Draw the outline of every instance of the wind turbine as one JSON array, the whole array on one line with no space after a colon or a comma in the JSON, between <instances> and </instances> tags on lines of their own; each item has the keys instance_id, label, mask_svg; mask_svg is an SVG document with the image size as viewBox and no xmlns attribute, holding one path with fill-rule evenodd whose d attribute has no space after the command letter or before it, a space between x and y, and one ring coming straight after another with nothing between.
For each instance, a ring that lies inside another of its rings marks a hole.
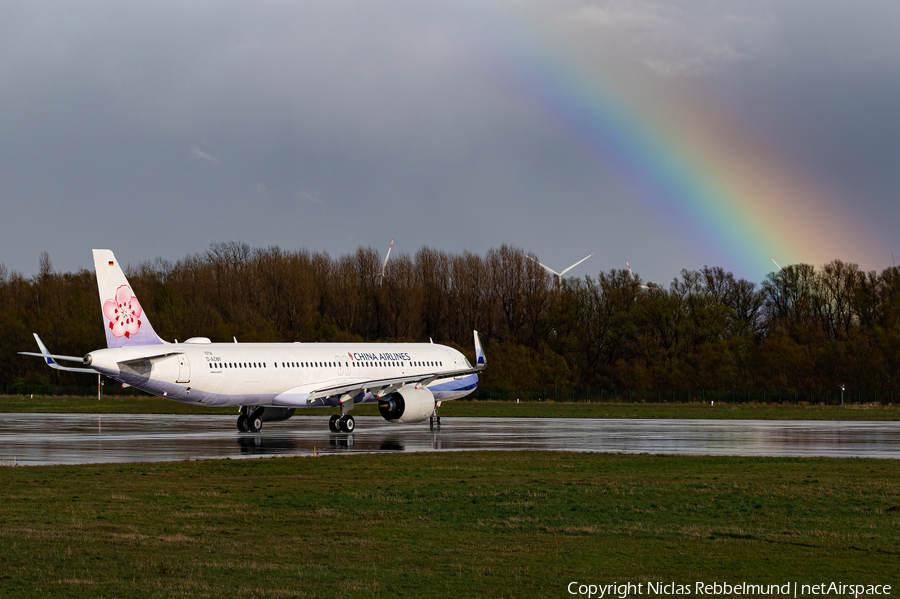
<instances>
[{"instance_id":1,"label":"wind turbine","mask_svg":"<svg viewBox=\"0 0 900 599\"><path fill-rule=\"evenodd\" d=\"M385 257L382 267L379 280L378 278L379 285L381 285L385 276L386 266L395 238L393 238L390 244L389 249Z\"/></svg>"},{"instance_id":2,"label":"wind turbine","mask_svg":"<svg viewBox=\"0 0 900 599\"><path fill-rule=\"evenodd\" d=\"M594 255L594 253L591 254L579 261L573 264L561 272L557 272L545 265L541 263L536 259L523 253L525 257L535 262L557 278L558 285L561 289L562 281L562 276L567 272L580 264L586 260Z\"/></svg>"},{"instance_id":3,"label":"wind turbine","mask_svg":"<svg viewBox=\"0 0 900 599\"><path fill-rule=\"evenodd\" d=\"M636 277L632 270L628 261L626 259L626 265L632 280L636 280ZM651 289L646 285L640 285L640 288L644 289L649 290ZM655 287L656 288L652 288L653 290L657 290L658 291L659 289Z\"/></svg>"},{"instance_id":4,"label":"wind turbine","mask_svg":"<svg viewBox=\"0 0 900 599\"><path fill-rule=\"evenodd\" d=\"M777 266L780 271L783 271L783 268L776 262L772 256L770 256L770 260Z\"/></svg>"}]
</instances>

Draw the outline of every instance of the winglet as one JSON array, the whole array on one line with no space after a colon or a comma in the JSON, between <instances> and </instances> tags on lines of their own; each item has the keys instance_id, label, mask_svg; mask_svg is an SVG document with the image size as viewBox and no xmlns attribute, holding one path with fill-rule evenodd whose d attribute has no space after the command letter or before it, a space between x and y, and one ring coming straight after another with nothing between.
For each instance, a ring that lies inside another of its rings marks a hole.
<instances>
[{"instance_id":1,"label":"winglet","mask_svg":"<svg viewBox=\"0 0 900 599\"><path fill-rule=\"evenodd\" d=\"M476 359L476 367L482 367L486 366L486 359L477 331L473 331L474 335L474 339Z\"/></svg>"},{"instance_id":2,"label":"winglet","mask_svg":"<svg viewBox=\"0 0 900 599\"><path fill-rule=\"evenodd\" d=\"M43 354L45 362L48 366L53 367L57 366L56 362L50 357L49 351L38 335L37 333L32 333L38 345L41 354Z\"/></svg>"}]
</instances>

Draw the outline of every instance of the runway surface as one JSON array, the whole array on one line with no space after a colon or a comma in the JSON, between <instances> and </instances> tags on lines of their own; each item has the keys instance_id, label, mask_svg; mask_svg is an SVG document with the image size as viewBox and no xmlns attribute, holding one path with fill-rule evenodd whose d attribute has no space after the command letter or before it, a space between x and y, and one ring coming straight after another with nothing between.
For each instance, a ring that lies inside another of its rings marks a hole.
<instances>
[{"instance_id":1,"label":"runway surface","mask_svg":"<svg viewBox=\"0 0 900 599\"><path fill-rule=\"evenodd\" d=\"M329 433L325 417L296 417L284 422L266 423L261 434L238 433L233 416L138 415L120 414L4 414L0 422L0 463L7 465L73 464L298 455L373 452L489 450L524 450L762 456L900 458L900 422L873 422L616 419L443 418L440 430L430 430L427 422L408 425L393 425L376 416L356 418L357 429L353 434Z\"/></svg>"}]
</instances>

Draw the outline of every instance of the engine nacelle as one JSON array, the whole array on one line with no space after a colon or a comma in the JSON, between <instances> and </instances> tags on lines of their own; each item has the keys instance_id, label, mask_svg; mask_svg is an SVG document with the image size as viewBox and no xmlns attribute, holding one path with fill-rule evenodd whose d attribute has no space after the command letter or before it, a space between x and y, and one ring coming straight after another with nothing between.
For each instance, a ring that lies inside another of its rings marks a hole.
<instances>
[{"instance_id":1,"label":"engine nacelle","mask_svg":"<svg viewBox=\"0 0 900 599\"><path fill-rule=\"evenodd\" d=\"M436 400L430 390L423 386L416 386L410 385L402 387L395 392L380 399L378 403L379 411L384 418L390 422L399 424L423 421L433 414Z\"/></svg>"}]
</instances>

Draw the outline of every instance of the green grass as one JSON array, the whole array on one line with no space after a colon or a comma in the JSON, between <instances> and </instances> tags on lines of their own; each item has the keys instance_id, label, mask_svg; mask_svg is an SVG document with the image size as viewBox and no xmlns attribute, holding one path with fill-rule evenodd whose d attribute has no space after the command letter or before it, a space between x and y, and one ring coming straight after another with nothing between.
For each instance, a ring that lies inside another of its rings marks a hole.
<instances>
[{"instance_id":1,"label":"green grass","mask_svg":"<svg viewBox=\"0 0 900 599\"><path fill-rule=\"evenodd\" d=\"M772 459L518 452L369 455L86 466L1 468L0 597L320 597L325 596L564 597L568 582L604 583L649 581L783 583L787 581L875 583L900 587L900 512L888 510L900 503L900 462L893 460Z\"/></svg>"},{"instance_id":2,"label":"green grass","mask_svg":"<svg viewBox=\"0 0 900 599\"><path fill-rule=\"evenodd\" d=\"M714 406L698 403L679 404L631 403L611 403L525 402L518 404L514 402L461 400L445 402L439 412L443 416L607 418L772 419L795 420L900 420L900 406L868 405L825 406L821 405L736 404L718 403ZM128 413L194 414L227 414L236 412L236 408L214 408L191 405L149 396L130 397L126 396L103 397L100 402L96 398L41 396L32 398L20 396L0 396L0 412ZM354 408L354 415L378 415L375 405L361 405ZM298 412L307 415L335 413L335 408L302 410Z\"/></svg>"}]
</instances>

